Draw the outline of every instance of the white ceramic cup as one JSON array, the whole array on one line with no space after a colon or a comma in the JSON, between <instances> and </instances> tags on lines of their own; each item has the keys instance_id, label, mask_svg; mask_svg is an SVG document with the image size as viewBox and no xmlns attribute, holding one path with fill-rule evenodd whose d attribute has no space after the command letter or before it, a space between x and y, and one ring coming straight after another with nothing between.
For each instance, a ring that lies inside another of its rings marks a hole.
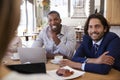
<instances>
[{"instance_id":1,"label":"white ceramic cup","mask_svg":"<svg viewBox=\"0 0 120 80\"><path fill-rule=\"evenodd\" d=\"M61 55L58 55L54 56L54 62L55 60L58 64L63 58L63 56Z\"/></svg>"}]
</instances>

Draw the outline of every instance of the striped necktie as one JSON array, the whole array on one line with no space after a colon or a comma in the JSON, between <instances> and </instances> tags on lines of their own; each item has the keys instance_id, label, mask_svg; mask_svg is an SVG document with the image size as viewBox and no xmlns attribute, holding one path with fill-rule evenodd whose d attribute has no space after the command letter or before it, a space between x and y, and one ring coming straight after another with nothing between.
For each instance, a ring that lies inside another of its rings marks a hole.
<instances>
[{"instance_id":1,"label":"striped necktie","mask_svg":"<svg viewBox=\"0 0 120 80\"><path fill-rule=\"evenodd\" d=\"M94 53L96 54L98 50L99 46L98 44L94 44Z\"/></svg>"}]
</instances>

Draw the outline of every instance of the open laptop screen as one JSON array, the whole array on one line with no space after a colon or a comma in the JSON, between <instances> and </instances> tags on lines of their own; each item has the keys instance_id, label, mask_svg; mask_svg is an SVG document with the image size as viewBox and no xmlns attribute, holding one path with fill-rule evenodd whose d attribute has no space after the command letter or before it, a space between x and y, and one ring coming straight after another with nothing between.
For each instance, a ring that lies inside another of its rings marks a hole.
<instances>
[{"instance_id":1,"label":"open laptop screen","mask_svg":"<svg viewBox=\"0 0 120 80\"><path fill-rule=\"evenodd\" d=\"M21 64L32 63L39 63L44 62L45 64L47 60L46 59L46 53L44 48L18 48L19 57L20 57Z\"/></svg>"}]
</instances>

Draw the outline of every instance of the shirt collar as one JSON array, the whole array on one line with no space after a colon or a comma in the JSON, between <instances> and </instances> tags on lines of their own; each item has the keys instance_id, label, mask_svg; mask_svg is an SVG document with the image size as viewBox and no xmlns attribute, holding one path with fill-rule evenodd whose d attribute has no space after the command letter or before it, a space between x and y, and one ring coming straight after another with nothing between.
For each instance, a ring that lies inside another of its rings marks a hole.
<instances>
[{"instance_id":1,"label":"shirt collar","mask_svg":"<svg viewBox=\"0 0 120 80\"><path fill-rule=\"evenodd\" d=\"M95 44L100 45L103 39L102 37L98 42L92 41L93 45Z\"/></svg>"},{"instance_id":2,"label":"shirt collar","mask_svg":"<svg viewBox=\"0 0 120 80\"><path fill-rule=\"evenodd\" d=\"M62 25L60 34L64 35L65 33L64 34L65 30L63 25Z\"/></svg>"}]
</instances>

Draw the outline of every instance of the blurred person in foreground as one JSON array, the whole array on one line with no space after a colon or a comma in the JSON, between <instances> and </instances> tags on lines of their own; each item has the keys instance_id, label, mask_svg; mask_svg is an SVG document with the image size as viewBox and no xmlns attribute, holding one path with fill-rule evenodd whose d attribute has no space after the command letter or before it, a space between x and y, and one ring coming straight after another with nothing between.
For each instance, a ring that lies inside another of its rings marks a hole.
<instances>
[{"instance_id":1,"label":"blurred person in foreground","mask_svg":"<svg viewBox=\"0 0 120 80\"><path fill-rule=\"evenodd\" d=\"M56 11L50 11L47 16L48 20L48 26L47 26L43 28L35 42L33 43L32 47L42 47L44 46L46 50L47 54L47 58L54 58L55 55L61 55L65 57L70 59L73 55L75 49L76 43L76 36L74 28L69 26L63 25L61 24L61 20L62 21L58 12Z\"/></svg>"},{"instance_id":2,"label":"blurred person in foreground","mask_svg":"<svg viewBox=\"0 0 120 80\"><path fill-rule=\"evenodd\" d=\"M120 39L118 35L112 32L109 32L110 26L108 24L107 20L101 14L97 13L89 16L84 27L84 31L85 35L83 37L83 41L73 57L72 60L62 60L60 66L65 66L67 65L73 68L74 68L82 70L89 72L97 73L102 74L108 74L111 69L112 68L116 68L114 69L120 70Z\"/></svg>"},{"instance_id":3,"label":"blurred person in foreground","mask_svg":"<svg viewBox=\"0 0 120 80\"><path fill-rule=\"evenodd\" d=\"M46 74L35 74L27 75L18 73L14 71L9 70L3 63L2 65L2 60L8 48L8 46L10 43L12 39L12 37L13 39L15 35L15 31L17 30L18 23L19 25L20 13L20 6L21 0L0 0L0 80L45 80L45 78L49 78L49 80L57 80L55 79L51 79L51 77L50 77Z\"/></svg>"},{"instance_id":4,"label":"blurred person in foreground","mask_svg":"<svg viewBox=\"0 0 120 80\"><path fill-rule=\"evenodd\" d=\"M17 31L15 31L15 36L10 43L8 47L7 54L7 55L11 55L18 52L17 49L20 47L22 47L22 42L21 38L17 35Z\"/></svg>"}]
</instances>

